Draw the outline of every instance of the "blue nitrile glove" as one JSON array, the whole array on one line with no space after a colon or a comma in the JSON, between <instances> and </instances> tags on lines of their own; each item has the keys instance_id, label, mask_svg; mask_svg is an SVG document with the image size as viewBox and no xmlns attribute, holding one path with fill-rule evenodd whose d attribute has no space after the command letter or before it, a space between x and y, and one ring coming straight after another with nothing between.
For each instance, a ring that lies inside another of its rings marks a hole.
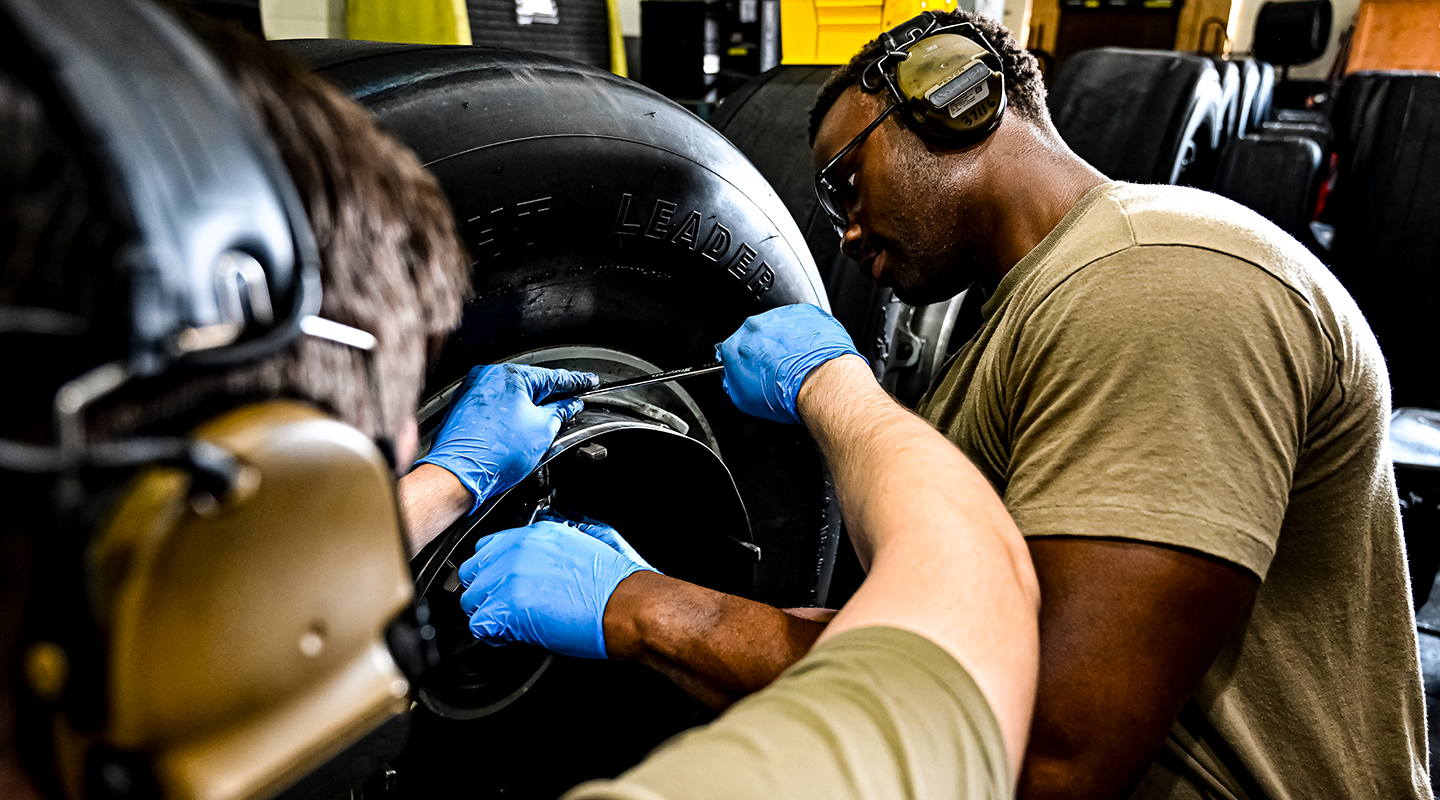
<instances>
[{"instance_id":1,"label":"blue nitrile glove","mask_svg":"<svg viewBox=\"0 0 1440 800\"><path fill-rule=\"evenodd\" d=\"M461 596L461 608L470 617L470 630L477 638L490 643L525 642L563 654L585 658L607 658L603 625L605 608L616 587L631 574L645 569L604 542L585 534L568 524L541 520L526 527L499 532L480 539L474 556L462 564L458 574L467 588Z\"/></svg>"},{"instance_id":2,"label":"blue nitrile glove","mask_svg":"<svg viewBox=\"0 0 1440 800\"><path fill-rule=\"evenodd\" d=\"M848 334L834 317L812 304L796 304L781 307L750 317L738 331L716 347L717 358L725 365L723 387L738 408L745 413L782 423L799 424L796 402L801 386L812 369L834 358L849 354L860 356Z\"/></svg>"},{"instance_id":3,"label":"blue nitrile glove","mask_svg":"<svg viewBox=\"0 0 1440 800\"><path fill-rule=\"evenodd\" d=\"M538 519L570 525L585 534L603 542L644 569L659 572L650 564L612 527L607 524L586 516L552 509L541 514Z\"/></svg>"},{"instance_id":4,"label":"blue nitrile glove","mask_svg":"<svg viewBox=\"0 0 1440 800\"><path fill-rule=\"evenodd\" d=\"M515 485L535 468L552 443L562 423L577 413L584 405L578 398L539 406L549 394L596 387L599 379L594 374L513 364L475 366L458 388L430 452L415 464L433 464L450 472L476 497L471 513L486 499Z\"/></svg>"}]
</instances>

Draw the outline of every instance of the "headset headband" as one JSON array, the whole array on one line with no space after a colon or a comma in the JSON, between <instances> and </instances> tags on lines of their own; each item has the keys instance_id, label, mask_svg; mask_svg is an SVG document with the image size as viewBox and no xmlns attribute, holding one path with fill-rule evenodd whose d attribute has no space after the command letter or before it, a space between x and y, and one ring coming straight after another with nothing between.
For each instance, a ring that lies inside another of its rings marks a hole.
<instances>
[{"instance_id":1,"label":"headset headband","mask_svg":"<svg viewBox=\"0 0 1440 800\"><path fill-rule=\"evenodd\" d=\"M930 36L951 33L963 36L984 48L995 60L995 68L1003 72L1003 60L985 36L970 22L942 24L933 12L927 11L881 34L886 50L881 56L867 65L861 76L862 87L871 91L878 90L883 85L888 85L896 95L900 97L899 88L894 86L892 73L886 69L891 63L908 59L911 49L923 39ZM870 76L872 68L881 76L879 82L875 82Z\"/></svg>"},{"instance_id":2,"label":"headset headband","mask_svg":"<svg viewBox=\"0 0 1440 800\"><path fill-rule=\"evenodd\" d=\"M997 129L1006 108L1003 59L981 31L969 22L943 23L935 12L926 11L880 35L885 51L862 70L860 82L863 89L874 93L884 87L901 110L901 118L921 138L944 147L965 147L980 141ZM918 53L917 45L933 40L935 44ZM940 38L959 37L965 43Z\"/></svg>"},{"instance_id":3,"label":"headset headband","mask_svg":"<svg viewBox=\"0 0 1440 800\"><path fill-rule=\"evenodd\" d=\"M280 157L229 85L218 64L166 14L137 0L3 0L0 4L46 72L96 155L114 212L134 229L115 266L126 273L130 294L130 348L125 371L136 376L157 375L176 363L217 365L250 361L275 351L298 336L300 318L319 311L320 287L317 252L303 207Z\"/></svg>"}]
</instances>

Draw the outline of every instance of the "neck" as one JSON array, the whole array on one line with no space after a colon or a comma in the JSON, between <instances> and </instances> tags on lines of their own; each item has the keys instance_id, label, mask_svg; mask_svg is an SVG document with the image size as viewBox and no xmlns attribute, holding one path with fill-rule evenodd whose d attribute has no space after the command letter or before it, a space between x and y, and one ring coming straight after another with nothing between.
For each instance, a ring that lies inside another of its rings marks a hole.
<instances>
[{"instance_id":1,"label":"neck","mask_svg":"<svg viewBox=\"0 0 1440 800\"><path fill-rule=\"evenodd\" d=\"M1088 192L1109 179L1072 152L1052 129L1012 117L1016 124L1005 124L996 134L996 150L989 155L1004 168L995 170L990 193L994 209L994 235L989 256L989 272L996 284L1041 242Z\"/></svg>"}]
</instances>

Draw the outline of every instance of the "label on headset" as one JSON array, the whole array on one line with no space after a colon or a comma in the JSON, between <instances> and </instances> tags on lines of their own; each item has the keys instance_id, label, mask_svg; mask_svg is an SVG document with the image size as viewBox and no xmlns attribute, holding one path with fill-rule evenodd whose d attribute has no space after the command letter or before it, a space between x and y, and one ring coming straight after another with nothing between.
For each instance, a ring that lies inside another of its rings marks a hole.
<instances>
[{"instance_id":1,"label":"label on headset","mask_svg":"<svg viewBox=\"0 0 1440 800\"><path fill-rule=\"evenodd\" d=\"M960 115L982 100L989 96L990 92L988 85L990 81L981 81L977 85L961 94L947 106L949 114L952 119Z\"/></svg>"}]
</instances>

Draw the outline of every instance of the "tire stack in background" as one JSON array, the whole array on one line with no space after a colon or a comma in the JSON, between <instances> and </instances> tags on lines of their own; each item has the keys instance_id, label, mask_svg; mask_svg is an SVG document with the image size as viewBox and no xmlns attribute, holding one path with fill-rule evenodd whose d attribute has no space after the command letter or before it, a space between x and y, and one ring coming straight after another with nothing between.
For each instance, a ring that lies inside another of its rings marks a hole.
<instances>
[{"instance_id":1,"label":"tire stack in background","mask_svg":"<svg viewBox=\"0 0 1440 800\"><path fill-rule=\"evenodd\" d=\"M1123 48L1101 48L1077 53L1061 65L1049 90L1048 104L1054 124L1064 140L1079 156L1113 179L1142 183L1182 184L1208 188L1226 131L1227 113L1224 82L1211 59L1197 54ZM1239 92L1238 67L1234 91Z\"/></svg>"},{"instance_id":2,"label":"tire stack in background","mask_svg":"<svg viewBox=\"0 0 1440 800\"><path fill-rule=\"evenodd\" d=\"M1272 120L1268 98L1251 127L1229 144L1221 154L1213 184L1215 191L1260 212L1320 256L1329 246L1331 229L1312 224L1332 173L1332 133L1325 104L1305 108L1293 107L1305 102L1307 89L1288 80L1288 67L1313 62L1324 54L1330 31L1332 10L1329 0L1302 0L1298 2L1266 3L1257 15L1254 49L1260 64L1280 66L1283 71ZM1335 86L1323 83L1319 98L1328 101Z\"/></svg>"}]
</instances>

